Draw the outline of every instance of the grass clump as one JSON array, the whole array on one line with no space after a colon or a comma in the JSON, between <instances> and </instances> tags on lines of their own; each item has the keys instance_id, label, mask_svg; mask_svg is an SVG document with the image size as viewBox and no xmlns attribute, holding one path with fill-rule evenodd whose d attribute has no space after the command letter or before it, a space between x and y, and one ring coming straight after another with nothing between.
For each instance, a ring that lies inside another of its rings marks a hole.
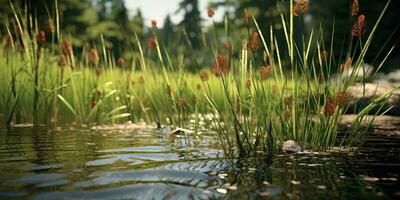
<instances>
[{"instance_id":1,"label":"grass clump","mask_svg":"<svg viewBox=\"0 0 400 200\"><path fill-rule=\"evenodd\" d=\"M19 15L15 15L21 33L12 33L9 29L4 51L0 51L0 63L2 67L0 77L0 111L5 117L5 124L32 122L37 125L42 124L55 124L65 122L75 122L91 124L147 121L154 122L160 127L164 125L193 128L197 133L201 128L201 119L205 116L211 116L209 127L217 132L226 154L230 156L250 156L262 153L270 154L287 139L294 139L305 147L316 150L328 149L336 145L345 146L356 146L361 144L368 128L362 125L371 110L380 106L391 94L389 93L377 99L359 113L345 136L338 142L338 122L347 109L348 94L346 88L360 79L356 75L359 70L363 70L364 57L385 11L391 1L388 2L376 24L366 37L365 15L354 16L354 24L350 33L352 39L346 52L335 52L333 47L325 47L322 27L314 28L310 34L302 34L301 40L295 40L294 33L295 18L302 18L308 7L308 1L299 1L295 3L291 0L288 6L290 12L280 14L284 32L277 32L270 28L269 38L265 38L257 22L246 9L243 19L248 31L248 38L242 42L238 55L234 55L229 43L221 44L218 31L215 27L215 41L210 41L210 54L214 61L210 69L204 70L197 74L190 73L179 63L180 55L175 58L169 54L159 36L156 22L152 21L152 36L144 46L136 34L133 52L138 56L139 63L127 63L122 58L114 59L104 45L83 49L79 60L74 53L73 47L59 29L59 25L47 32L26 29ZM344 55L345 59L342 64L337 66L335 59L336 54ZM279 42L276 34L284 34L285 42ZM208 17L213 18L215 10L208 9ZM153 57L146 54L145 49L152 52ZM52 36L51 43L46 40L48 35ZM104 44L104 38L100 38L100 44ZM333 79L335 73L337 78Z\"/></svg>"}]
</instances>

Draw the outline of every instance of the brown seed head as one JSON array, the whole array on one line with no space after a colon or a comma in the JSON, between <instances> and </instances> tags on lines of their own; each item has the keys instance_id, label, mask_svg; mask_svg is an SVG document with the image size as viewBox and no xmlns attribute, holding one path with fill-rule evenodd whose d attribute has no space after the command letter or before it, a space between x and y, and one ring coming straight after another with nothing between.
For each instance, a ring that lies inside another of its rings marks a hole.
<instances>
[{"instance_id":1,"label":"brown seed head","mask_svg":"<svg viewBox=\"0 0 400 200\"><path fill-rule=\"evenodd\" d=\"M96 67L95 71L96 69L96 75L99 77L100 76L102 72L100 68L98 67Z\"/></svg>"},{"instance_id":2,"label":"brown seed head","mask_svg":"<svg viewBox=\"0 0 400 200\"><path fill-rule=\"evenodd\" d=\"M357 20L357 22L355 22L352 28L352 36L358 37L363 35L366 34L366 19L365 15L360 15Z\"/></svg>"},{"instance_id":3,"label":"brown seed head","mask_svg":"<svg viewBox=\"0 0 400 200\"><path fill-rule=\"evenodd\" d=\"M182 97L180 98L176 101L176 102L178 106L187 106L188 102L186 98Z\"/></svg>"},{"instance_id":4,"label":"brown seed head","mask_svg":"<svg viewBox=\"0 0 400 200\"><path fill-rule=\"evenodd\" d=\"M150 37L148 40L148 42L147 42L149 47L154 49L155 48L157 47L157 41L154 37Z\"/></svg>"},{"instance_id":5,"label":"brown seed head","mask_svg":"<svg viewBox=\"0 0 400 200\"><path fill-rule=\"evenodd\" d=\"M172 89L171 85L167 84L166 89L168 96L172 96Z\"/></svg>"},{"instance_id":6,"label":"brown seed head","mask_svg":"<svg viewBox=\"0 0 400 200\"><path fill-rule=\"evenodd\" d=\"M293 6L293 14L294 16L303 15L308 11L309 7L309 1L307 0L298 0Z\"/></svg>"},{"instance_id":7,"label":"brown seed head","mask_svg":"<svg viewBox=\"0 0 400 200\"><path fill-rule=\"evenodd\" d=\"M72 54L72 48L69 42L67 41L63 41L61 45L61 51L63 55L68 56Z\"/></svg>"},{"instance_id":8,"label":"brown seed head","mask_svg":"<svg viewBox=\"0 0 400 200\"><path fill-rule=\"evenodd\" d=\"M259 46L259 40L260 40L258 31L254 31L251 35L249 44L248 45L248 50L252 51L250 52L256 52L254 51L258 50Z\"/></svg>"},{"instance_id":9,"label":"brown seed head","mask_svg":"<svg viewBox=\"0 0 400 200\"><path fill-rule=\"evenodd\" d=\"M271 72L272 71L272 67L270 65L266 66L260 67L259 71L261 80L266 80Z\"/></svg>"},{"instance_id":10,"label":"brown seed head","mask_svg":"<svg viewBox=\"0 0 400 200\"><path fill-rule=\"evenodd\" d=\"M343 92L339 92L336 96L336 104L340 107L346 106L347 105L349 100L349 96L347 92L341 91Z\"/></svg>"},{"instance_id":11,"label":"brown seed head","mask_svg":"<svg viewBox=\"0 0 400 200\"><path fill-rule=\"evenodd\" d=\"M141 84L144 84L145 82L145 78L142 74L139 78L139 81L137 81Z\"/></svg>"},{"instance_id":12,"label":"brown seed head","mask_svg":"<svg viewBox=\"0 0 400 200\"><path fill-rule=\"evenodd\" d=\"M224 44L223 42L223 48L229 50L231 50L232 47L230 43L229 42L225 42Z\"/></svg>"},{"instance_id":13,"label":"brown seed head","mask_svg":"<svg viewBox=\"0 0 400 200\"><path fill-rule=\"evenodd\" d=\"M6 40L4 48L13 47L14 45L14 40L12 35L8 35L6 38Z\"/></svg>"},{"instance_id":14,"label":"brown seed head","mask_svg":"<svg viewBox=\"0 0 400 200\"><path fill-rule=\"evenodd\" d=\"M48 18L46 22L45 28L46 32L50 33L54 33L55 32L55 28L53 20L50 18Z\"/></svg>"},{"instance_id":15,"label":"brown seed head","mask_svg":"<svg viewBox=\"0 0 400 200\"><path fill-rule=\"evenodd\" d=\"M203 85L199 83L198 85L197 83L197 90L202 90L203 89Z\"/></svg>"},{"instance_id":16,"label":"brown seed head","mask_svg":"<svg viewBox=\"0 0 400 200\"><path fill-rule=\"evenodd\" d=\"M207 10L207 14L209 18L212 18L215 14L215 10L212 8L208 8Z\"/></svg>"},{"instance_id":17,"label":"brown seed head","mask_svg":"<svg viewBox=\"0 0 400 200\"><path fill-rule=\"evenodd\" d=\"M93 65L96 65L97 67L99 60L99 56L98 51L94 48L93 47L90 51L89 58L89 63Z\"/></svg>"},{"instance_id":18,"label":"brown seed head","mask_svg":"<svg viewBox=\"0 0 400 200\"><path fill-rule=\"evenodd\" d=\"M329 56L329 52L327 50L323 50L321 53L321 56L320 54L322 62L326 62L328 60Z\"/></svg>"},{"instance_id":19,"label":"brown seed head","mask_svg":"<svg viewBox=\"0 0 400 200\"><path fill-rule=\"evenodd\" d=\"M97 101L96 100L92 100L91 103L91 108L93 108L97 105Z\"/></svg>"},{"instance_id":20,"label":"brown seed head","mask_svg":"<svg viewBox=\"0 0 400 200\"><path fill-rule=\"evenodd\" d=\"M15 32L17 35L21 35L22 33L23 32L21 27L20 26L16 26L15 28Z\"/></svg>"},{"instance_id":21,"label":"brown seed head","mask_svg":"<svg viewBox=\"0 0 400 200\"><path fill-rule=\"evenodd\" d=\"M246 87L249 91L251 89L252 83L251 79L247 79L246 82Z\"/></svg>"},{"instance_id":22,"label":"brown seed head","mask_svg":"<svg viewBox=\"0 0 400 200\"><path fill-rule=\"evenodd\" d=\"M245 8L243 14L243 21L245 25L248 25L250 20L251 16L249 13L247 8Z\"/></svg>"},{"instance_id":23,"label":"brown seed head","mask_svg":"<svg viewBox=\"0 0 400 200\"><path fill-rule=\"evenodd\" d=\"M291 96L287 96L289 97L285 97L284 102L285 103L285 107L290 108L292 105L293 97Z\"/></svg>"},{"instance_id":24,"label":"brown seed head","mask_svg":"<svg viewBox=\"0 0 400 200\"><path fill-rule=\"evenodd\" d=\"M344 71L352 66L352 59L349 57L348 57L345 62L346 63L341 64L339 68L339 73L342 74L344 73Z\"/></svg>"},{"instance_id":25,"label":"brown seed head","mask_svg":"<svg viewBox=\"0 0 400 200\"><path fill-rule=\"evenodd\" d=\"M67 62L66 57L62 54L61 54L59 59L58 66L62 68L66 66Z\"/></svg>"},{"instance_id":26,"label":"brown seed head","mask_svg":"<svg viewBox=\"0 0 400 200\"><path fill-rule=\"evenodd\" d=\"M352 6L351 9L351 14L352 16L356 16L358 14L359 10L359 4L358 0L353 0Z\"/></svg>"},{"instance_id":27,"label":"brown seed head","mask_svg":"<svg viewBox=\"0 0 400 200\"><path fill-rule=\"evenodd\" d=\"M207 71L202 71L202 73L201 71L199 75L201 80L203 81L207 81L209 79L209 75Z\"/></svg>"},{"instance_id":28,"label":"brown seed head","mask_svg":"<svg viewBox=\"0 0 400 200\"><path fill-rule=\"evenodd\" d=\"M44 31L40 31L37 36L37 41L38 45L39 45L43 46L46 42L46 35Z\"/></svg>"},{"instance_id":29,"label":"brown seed head","mask_svg":"<svg viewBox=\"0 0 400 200\"><path fill-rule=\"evenodd\" d=\"M194 94L192 94L192 103L195 104L198 102L198 97Z\"/></svg>"},{"instance_id":30,"label":"brown seed head","mask_svg":"<svg viewBox=\"0 0 400 200\"><path fill-rule=\"evenodd\" d=\"M229 70L229 57L225 55L219 54L218 54L216 58L216 63L212 65L212 72L218 77L228 74Z\"/></svg>"},{"instance_id":31,"label":"brown seed head","mask_svg":"<svg viewBox=\"0 0 400 200\"><path fill-rule=\"evenodd\" d=\"M327 116L332 116L335 112L336 105L335 100L333 97L328 97L326 101L326 103L324 107L324 115Z\"/></svg>"},{"instance_id":32,"label":"brown seed head","mask_svg":"<svg viewBox=\"0 0 400 200\"><path fill-rule=\"evenodd\" d=\"M125 62L124 58L120 57L119 59L118 57L117 64L118 66L123 67L121 66L125 65L126 62Z\"/></svg>"},{"instance_id":33,"label":"brown seed head","mask_svg":"<svg viewBox=\"0 0 400 200\"><path fill-rule=\"evenodd\" d=\"M151 19L151 23L152 27L156 28L157 26L157 21L153 19L152 21Z\"/></svg>"}]
</instances>

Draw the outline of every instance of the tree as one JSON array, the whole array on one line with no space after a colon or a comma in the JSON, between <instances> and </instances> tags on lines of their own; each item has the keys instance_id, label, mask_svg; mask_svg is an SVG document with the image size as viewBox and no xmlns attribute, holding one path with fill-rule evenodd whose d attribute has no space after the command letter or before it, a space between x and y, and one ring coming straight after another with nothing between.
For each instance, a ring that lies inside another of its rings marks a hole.
<instances>
[{"instance_id":1,"label":"tree","mask_svg":"<svg viewBox=\"0 0 400 200\"><path fill-rule=\"evenodd\" d=\"M182 0L180 4L179 5L179 10L176 12L184 11L184 15L183 19L180 23L180 24L186 31L190 41L193 49L199 49L201 45L200 45L201 23L202 20L200 14L198 0Z\"/></svg>"},{"instance_id":2,"label":"tree","mask_svg":"<svg viewBox=\"0 0 400 200\"><path fill-rule=\"evenodd\" d=\"M161 32L162 34L162 39L167 47L173 43L171 41L174 39L175 35L174 25L171 20L170 15L167 15L165 19L163 27Z\"/></svg>"}]
</instances>

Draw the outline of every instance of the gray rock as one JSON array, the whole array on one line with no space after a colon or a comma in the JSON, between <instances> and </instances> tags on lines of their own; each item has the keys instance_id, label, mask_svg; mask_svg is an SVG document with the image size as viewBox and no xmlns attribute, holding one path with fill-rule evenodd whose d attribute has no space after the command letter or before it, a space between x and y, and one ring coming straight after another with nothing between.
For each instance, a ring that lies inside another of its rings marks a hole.
<instances>
[{"instance_id":1,"label":"gray rock","mask_svg":"<svg viewBox=\"0 0 400 200\"><path fill-rule=\"evenodd\" d=\"M385 79L392 82L396 82L400 84L400 70L395 70L397 71L394 71L390 73L385 76Z\"/></svg>"},{"instance_id":2,"label":"gray rock","mask_svg":"<svg viewBox=\"0 0 400 200\"><path fill-rule=\"evenodd\" d=\"M378 82L372 83L361 84L361 83L353 85L348 87L347 93L348 93L350 99L348 113L357 113L370 104L374 99L394 90L397 87L393 84L383 80ZM384 103L382 111L389 111L385 114L394 115L400 115L400 90L396 90L390 98ZM376 112L376 110L372 110L371 113L372 114Z\"/></svg>"},{"instance_id":3,"label":"gray rock","mask_svg":"<svg viewBox=\"0 0 400 200\"><path fill-rule=\"evenodd\" d=\"M285 141L282 146L282 151L286 153L297 153L301 151L301 147L298 143L293 140L287 140L289 141Z\"/></svg>"},{"instance_id":4,"label":"gray rock","mask_svg":"<svg viewBox=\"0 0 400 200\"><path fill-rule=\"evenodd\" d=\"M360 78L365 77L369 77L373 74L374 70L374 67L371 65L366 63L361 67L360 67L356 70L352 67L351 67L345 71L344 70L343 76L347 76L348 78L352 73L354 77Z\"/></svg>"}]
</instances>

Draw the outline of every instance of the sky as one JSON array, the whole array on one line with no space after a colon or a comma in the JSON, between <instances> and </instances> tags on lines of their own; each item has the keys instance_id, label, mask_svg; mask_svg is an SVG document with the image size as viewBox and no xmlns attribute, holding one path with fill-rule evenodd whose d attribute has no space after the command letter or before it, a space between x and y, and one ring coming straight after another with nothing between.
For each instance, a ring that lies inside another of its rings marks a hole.
<instances>
[{"instance_id":1,"label":"sky","mask_svg":"<svg viewBox=\"0 0 400 200\"><path fill-rule=\"evenodd\" d=\"M183 12L176 14L174 13L178 10L179 4L181 0L125 0L126 6L130 12L131 15L135 15L138 8L142 11L143 16L145 19L147 24L149 24L151 19L156 19L160 27L163 25L165 17L170 14L173 22L176 23L180 22L182 19ZM209 2L214 0L199 0L200 11L202 15L202 18L207 19L207 7ZM216 11L216 18L222 18L222 9L221 12Z\"/></svg>"}]
</instances>

